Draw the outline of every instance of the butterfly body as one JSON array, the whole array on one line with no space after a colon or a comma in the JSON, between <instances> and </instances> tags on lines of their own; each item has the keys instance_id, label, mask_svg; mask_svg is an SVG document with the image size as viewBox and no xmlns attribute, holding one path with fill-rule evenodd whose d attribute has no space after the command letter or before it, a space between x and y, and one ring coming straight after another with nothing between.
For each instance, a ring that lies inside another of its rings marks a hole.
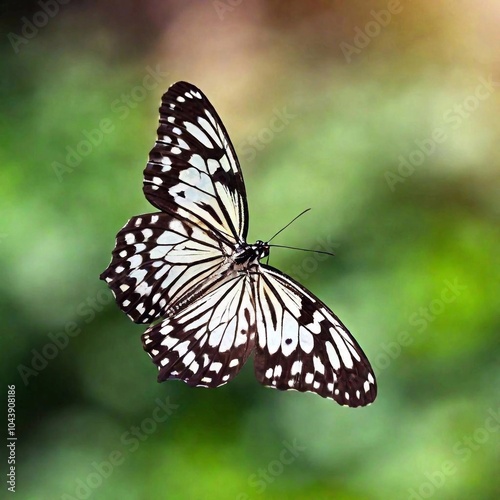
<instances>
[{"instance_id":1,"label":"butterfly body","mask_svg":"<svg viewBox=\"0 0 500 500\"><path fill-rule=\"evenodd\" d=\"M248 227L248 208L242 173L235 152L225 128L212 105L200 90L187 82L177 82L163 95L157 139L144 172L144 194L159 212L132 217L118 234L111 263L101 276L111 288L121 309L135 322L151 324L142 337L143 347L158 368L158 380L179 379L192 386L215 387L225 384L239 372L251 353L255 354L254 364L256 377L264 385L278 389L313 392L347 406L363 406L371 403L376 397L376 382L370 363L349 331L326 305L292 278L259 261L269 255L269 243L258 240L253 245L246 242Z\"/></svg>"},{"instance_id":2,"label":"butterfly body","mask_svg":"<svg viewBox=\"0 0 500 500\"><path fill-rule=\"evenodd\" d=\"M255 267L259 265L259 260L268 256L269 254L269 245L266 243L259 240L254 244L252 245L245 244L238 247L232 257L235 263L243 266L243 270L250 270Z\"/></svg>"}]
</instances>

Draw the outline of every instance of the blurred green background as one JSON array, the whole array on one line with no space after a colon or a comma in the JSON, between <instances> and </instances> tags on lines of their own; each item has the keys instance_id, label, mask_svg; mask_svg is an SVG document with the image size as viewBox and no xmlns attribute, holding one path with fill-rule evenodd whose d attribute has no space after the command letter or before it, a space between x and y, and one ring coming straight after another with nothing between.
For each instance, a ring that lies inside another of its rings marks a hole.
<instances>
[{"instance_id":1,"label":"blurred green background","mask_svg":"<svg viewBox=\"0 0 500 500\"><path fill-rule=\"evenodd\" d=\"M500 206L498 136L500 64L499 5L498 1L237 1L43 1L2 3L1 96L0 244L2 329L1 372L7 406L7 384L16 386L16 492L21 499L422 499L491 499L500 497L499 299L498 218ZM200 87L220 112L239 155L247 186L251 218L249 240L266 239L306 207L314 209L281 234L276 243L334 251L334 258L274 248L270 263L295 277L330 305L353 332L373 364L379 383L378 400L366 409L347 409L311 394L283 393L263 388L255 380L251 361L233 382L217 390L193 389L180 382L156 383L156 369L142 349L140 336L146 327L132 324L119 310L99 276L110 260L115 234L131 216L152 210L142 195L142 171L155 138L160 97L170 84L182 78Z\"/></svg>"}]
</instances>

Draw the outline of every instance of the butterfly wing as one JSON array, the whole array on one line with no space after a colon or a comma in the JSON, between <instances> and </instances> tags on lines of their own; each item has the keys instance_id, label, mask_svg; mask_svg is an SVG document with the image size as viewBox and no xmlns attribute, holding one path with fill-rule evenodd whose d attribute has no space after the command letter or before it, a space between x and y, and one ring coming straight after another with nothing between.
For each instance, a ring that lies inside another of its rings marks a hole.
<instances>
[{"instance_id":1,"label":"butterfly wing","mask_svg":"<svg viewBox=\"0 0 500 500\"><path fill-rule=\"evenodd\" d=\"M283 390L309 391L334 400L340 404L355 407L370 404L376 398L376 385L374 373L364 353L347 329L326 305L295 281L272 267L263 265L256 286L256 313L258 337L255 356L255 371L257 379L264 385Z\"/></svg>"},{"instance_id":2,"label":"butterfly wing","mask_svg":"<svg viewBox=\"0 0 500 500\"><path fill-rule=\"evenodd\" d=\"M244 182L235 152L222 122L211 104L200 90L187 82L176 82L162 97L158 138L149 156L149 161L144 172L144 192L148 200L163 212L133 217L118 234L111 263L101 276L111 288L121 309L136 323L148 323L164 315L202 291L204 279L214 273L221 272L220 267L226 256L231 254L235 246L245 240L248 226L248 212Z\"/></svg>"},{"instance_id":3,"label":"butterfly wing","mask_svg":"<svg viewBox=\"0 0 500 500\"><path fill-rule=\"evenodd\" d=\"M117 235L111 263L101 275L113 292L119 306L135 323L149 323L166 313L180 307L182 303L203 290L207 285L206 278L219 274L224 260L223 253L231 250L217 239L217 235L194 224L192 220L186 219L179 220L167 213L154 213L132 217Z\"/></svg>"},{"instance_id":4,"label":"butterfly wing","mask_svg":"<svg viewBox=\"0 0 500 500\"><path fill-rule=\"evenodd\" d=\"M229 272L209 279L211 286L204 294L161 322L149 328L142 336L143 346L159 369L158 382L168 379L180 379L192 386L217 387L230 381L242 368L253 348L256 328L253 289L248 276Z\"/></svg>"},{"instance_id":5,"label":"butterfly wing","mask_svg":"<svg viewBox=\"0 0 500 500\"><path fill-rule=\"evenodd\" d=\"M236 154L223 124L212 105L200 90L188 82L177 82L163 95L160 110L160 123L157 132L158 138L149 156L149 161L144 172L144 192L147 199L160 210L185 218L192 218L229 241L243 242L246 238L248 227L248 212L244 182Z\"/></svg>"}]
</instances>

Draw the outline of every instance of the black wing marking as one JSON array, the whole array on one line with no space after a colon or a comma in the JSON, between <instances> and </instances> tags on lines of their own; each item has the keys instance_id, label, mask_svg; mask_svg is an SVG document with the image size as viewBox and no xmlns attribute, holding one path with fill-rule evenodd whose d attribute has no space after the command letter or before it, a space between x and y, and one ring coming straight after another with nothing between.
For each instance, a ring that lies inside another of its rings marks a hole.
<instances>
[{"instance_id":1,"label":"black wing marking","mask_svg":"<svg viewBox=\"0 0 500 500\"><path fill-rule=\"evenodd\" d=\"M144 192L147 199L160 210L184 217L198 219L198 223L217 232L229 242L241 242L246 240L248 225L248 210L244 182L236 154L223 124L215 110L206 97L198 88L186 82L177 82L163 95L160 110L160 124L157 132L158 138L149 156L149 161L144 172Z\"/></svg>"},{"instance_id":2,"label":"black wing marking","mask_svg":"<svg viewBox=\"0 0 500 500\"><path fill-rule=\"evenodd\" d=\"M256 293L258 303L256 312L258 335L256 344L255 371L257 379L264 385L283 390L309 391L334 400L340 404L354 407L367 405L374 401L376 394L375 376L368 360L360 347L347 329L328 307L294 280L269 266L261 266Z\"/></svg>"}]
</instances>

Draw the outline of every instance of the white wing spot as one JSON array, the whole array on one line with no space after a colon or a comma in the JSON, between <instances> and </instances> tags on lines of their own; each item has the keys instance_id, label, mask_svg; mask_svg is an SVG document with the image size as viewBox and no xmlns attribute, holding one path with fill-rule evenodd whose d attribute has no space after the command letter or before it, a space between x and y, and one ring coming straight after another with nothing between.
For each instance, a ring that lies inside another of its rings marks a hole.
<instances>
[{"instance_id":1,"label":"white wing spot","mask_svg":"<svg viewBox=\"0 0 500 500\"><path fill-rule=\"evenodd\" d=\"M338 370L341 366L339 358L332 344L332 343L327 341L326 344L325 342L328 357L331 364L334 369L334 370Z\"/></svg>"},{"instance_id":2,"label":"white wing spot","mask_svg":"<svg viewBox=\"0 0 500 500\"><path fill-rule=\"evenodd\" d=\"M313 361L314 369L315 371L320 373L323 374L325 373L325 369L324 365L318 356L313 356Z\"/></svg>"},{"instance_id":3,"label":"white wing spot","mask_svg":"<svg viewBox=\"0 0 500 500\"><path fill-rule=\"evenodd\" d=\"M329 331L332 336L338 350L343 363L347 368L353 368L353 360L347 347L344 341L337 331L334 327L330 327Z\"/></svg>"},{"instance_id":4,"label":"white wing spot","mask_svg":"<svg viewBox=\"0 0 500 500\"><path fill-rule=\"evenodd\" d=\"M134 269L129 275L130 278L136 280L136 283L138 283L142 282L147 273L147 271L143 269Z\"/></svg>"},{"instance_id":5,"label":"white wing spot","mask_svg":"<svg viewBox=\"0 0 500 500\"><path fill-rule=\"evenodd\" d=\"M192 351L190 351L184 356L183 361L184 362L186 366L188 366L194 361L195 357L195 353Z\"/></svg>"},{"instance_id":6,"label":"white wing spot","mask_svg":"<svg viewBox=\"0 0 500 500\"><path fill-rule=\"evenodd\" d=\"M174 347L174 350L178 352L180 358L187 354L190 344L190 342L186 340L187 341L182 342L178 344Z\"/></svg>"},{"instance_id":7,"label":"white wing spot","mask_svg":"<svg viewBox=\"0 0 500 500\"><path fill-rule=\"evenodd\" d=\"M301 326L299 330L299 337L300 345L303 351L307 353L309 353L313 350L314 344L314 342L312 334L305 328Z\"/></svg>"},{"instance_id":8,"label":"white wing spot","mask_svg":"<svg viewBox=\"0 0 500 500\"><path fill-rule=\"evenodd\" d=\"M293 363L291 368L291 372L290 372L292 376L296 374L300 374L300 373L302 369L302 361L298 360Z\"/></svg>"},{"instance_id":9,"label":"white wing spot","mask_svg":"<svg viewBox=\"0 0 500 500\"><path fill-rule=\"evenodd\" d=\"M211 364L211 371L218 373L221 371L223 364L219 362L215 362Z\"/></svg>"},{"instance_id":10,"label":"white wing spot","mask_svg":"<svg viewBox=\"0 0 500 500\"><path fill-rule=\"evenodd\" d=\"M136 268L141 265L142 261L143 260L141 255L133 255L132 257L128 259L128 261L130 264L130 268L132 269Z\"/></svg>"},{"instance_id":11,"label":"white wing spot","mask_svg":"<svg viewBox=\"0 0 500 500\"><path fill-rule=\"evenodd\" d=\"M162 169L161 167L162 172L165 172L171 170L172 161L171 160L169 157L162 157L161 164L162 162Z\"/></svg>"},{"instance_id":12,"label":"white wing spot","mask_svg":"<svg viewBox=\"0 0 500 500\"><path fill-rule=\"evenodd\" d=\"M137 293L142 296L146 296L149 295L152 289L152 286L148 286L147 282L145 281L141 282L135 291Z\"/></svg>"},{"instance_id":13,"label":"white wing spot","mask_svg":"<svg viewBox=\"0 0 500 500\"><path fill-rule=\"evenodd\" d=\"M201 143L205 146L213 149L213 145L208 136L198 127L192 123L190 122L184 122L187 131Z\"/></svg>"},{"instance_id":14,"label":"white wing spot","mask_svg":"<svg viewBox=\"0 0 500 500\"><path fill-rule=\"evenodd\" d=\"M177 341L177 339L170 337L165 337L161 343L161 344L169 349L170 349L176 345Z\"/></svg>"}]
</instances>

